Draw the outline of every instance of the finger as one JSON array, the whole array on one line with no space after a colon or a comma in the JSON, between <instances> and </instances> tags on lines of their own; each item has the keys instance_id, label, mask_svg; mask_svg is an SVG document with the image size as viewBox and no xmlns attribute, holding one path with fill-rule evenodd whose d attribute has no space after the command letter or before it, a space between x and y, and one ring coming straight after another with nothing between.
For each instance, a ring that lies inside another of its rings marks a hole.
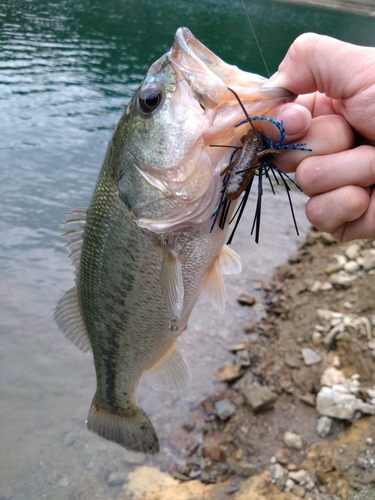
<instances>
[{"instance_id":1,"label":"finger","mask_svg":"<svg viewBox=\"0 0 375 500\"><path fill-rule=\"evenodd\" d=\"M284 141L286 143L294 142L303 136L307 131L311 124L311 114L305 106L293 103L288 103L279 106L265 115L266 116L282 124L285 130L286 135ZM268 126L264 128L264 132L268 135L275 132L271 130L270 126L275 127L271 124L267 124ZM280 136L276 136L274 140L278 140Z\"/></svg>"},{"instance_id":2,"label":"finger","mask_svg":"<svg viewBox=\"0 0 375 500\"><path fill-rule=\"evenodd\" d=\"M306 204L306 215L309 220L317 229L337 235L342 231L341 237L344 233L344 228L340 229L341 226L348 222L357 220L364 215L369 206L370 198L368 191L364 188L357 186L345 186L338 189L312 197Z\"/></svg>"},{"instance_id":3,"label":"finger","mask_svg":"<svg viewBox=\"0 0 375 500\"><path fill-rule=\"evenodd\" d=\"M364 66L368 65L368 61L374 49L354 45L342 42L333 38L312 33L307 33L298 37L290 47L284 59L279 66L278 71L267 83L273 86L286 88L297 94L304 94L318 91L334 99L344 99L357 93L359 89L371 85L373 78L372 72L364 72Z\"/></svg>"},{"instance_id":4,"label":"finger","mask_svg":"<svg viewBox=\"0 0 375 500\"><path fill-rule=\"evenodd\" d=\"M375 148L371 146L359 146L357 148L328 155L317 157L315 156L304 159L297 168L296 177L297 182L306 195L311 196L330 191L346 185L357 185L363 187L372 186L375 182Z\"/></svg>"},{"instance_id":5,"label":"finger","mask_svg":"<svg viewBox=\"0 0 375 500\"><path fill-rule=\"evenodd\" d=\"M337 241L347 242L356 239L375 239L375 191L373 189L368 207L364 214L356 220L343 224L331 233Z\"/></svg>"},{"instance_id":6,"label":"finger","mask_svg":"<svg viewBox=\"0 0 375 500\"><path fill-rule=\"evenodd\" d=\"M317 156L334 154L348 149L352 146L354 139L354 134L352 129L348 124L345 119L338 115L327 115L318 117L313 119L310 127L305 135L299 141L307 144L300 147L312 149L311 151L289 150L283 151L275 160L276 166L286 172L291 172L295 171L300 162L311 156Z\"/></svg>"}]
</instances>

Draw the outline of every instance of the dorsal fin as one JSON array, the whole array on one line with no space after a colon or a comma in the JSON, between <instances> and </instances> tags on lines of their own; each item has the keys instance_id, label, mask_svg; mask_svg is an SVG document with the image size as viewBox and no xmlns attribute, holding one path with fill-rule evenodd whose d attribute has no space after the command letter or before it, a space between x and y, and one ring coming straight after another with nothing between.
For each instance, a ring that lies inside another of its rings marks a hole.
<instances>
[{"instance_id":1,"label":"dorsal fin","mask_svg":"<svg viewBox=\"0 0 375 500\"><path fill-rule=\"evenodd\" d=\"M60 299L55 310L54 317L59 329L64 333L67 338L83 351L87 352L91 350L90 340L85 325L80 306L77 286L74 286ZM63 214L68 218L62 224L66 226L67 230L63 236L67 238L71 257L75 268L75 274L77 278L80 263L80 259L87 214L87 209L81 208L74 208L71 212Z\"/></svg>"},{"instance_id":2,"label":"dorsal fin","mask_svg":"<svg viewBox=\"0 0 375 500\"><path fill-rule=\"evenodd\" d=\"M66 221L61 223L66 227L66 232L61 236L67 238L68 242L66 246L68 246L70 250L70 254L69 255L72 259L73 264L75 268L75 272L76 276L79 268L81 251L82 250L83 238L86 223L87 215L87 209L83 208L72 208L72 211L64 213L66 217Z\"/></svg>"}]
</instances>

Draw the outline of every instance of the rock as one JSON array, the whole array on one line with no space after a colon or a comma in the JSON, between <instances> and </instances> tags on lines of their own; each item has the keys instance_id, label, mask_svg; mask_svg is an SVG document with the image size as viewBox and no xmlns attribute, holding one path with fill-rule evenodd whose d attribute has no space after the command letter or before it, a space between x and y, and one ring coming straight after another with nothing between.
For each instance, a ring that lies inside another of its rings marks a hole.
<instances>
[{"instance_id":1,"label":"rock","mask_svg":"<svg viewBox=\"0 0 375 500\"><path fill-rule=\"evenodd\" d=\"M374 445L374 441L373 438L369 437L367 438L366 439L366 443L368 446L372 446Z\"/></svg>"},{"instance_id":2,"label":"rock","mask_svg":"<svg viewBox=\"0 0 375 500\"><path fill-rule=\"evenodd\" d=\"M248 367L251 365L251 361L249 352L246 350L238 350L236 354L236 365L240 367Z\"/></svg>"},{"instance_id":3,"label":"rock","mask_svg":"<svg viewBox=\"0 0 375 500\"><path fill-rule=\"evenodd\" d=\"M310 406L316 407L315 406L316 402L316 398L314 394L308 393L298 397L300 400Z\"/></svg>"},{"instance_id":4,"label":"rock","mask_svg":"<svg viewBox=\"0 0 375 500\"><path fill-rule=\"evenodd\" d=\"M308 347L304 347L301 349L301 353L303 357L305 365L309 366L320 363L322 361L322 357L317 353L315 351Z\"/></svg>"},{"instance_id":5,"label":"rock","mask_svg":"<svg viewBox=\"0 0 375 500\"><path fill-rule=\"evenodd\" d=\"M238 461L230 458L227 462L232 472L237 475L241 477L249 477L255 475L257 472L257 466L251 463L247 462L243 460Z\"/></svg>"},{"instance_id":6,"label":"rock","mask_svg":"<svg viewBox=\"0 0 375 500\"><path fill-rule=\"evenodd\" d=\"M236 380L241 377L240 367L232 364L224 364L224 365L220 367L216 373L216 380L220 381L221 382L232 382Z\"/></svg>"},{"instance_id":7,"label":"rock","mask_svg":"<svg viewBox=\"0 0 375 500\"><path fill-rule=\"evenodd\" d=\"M322 336L322 334L318 331L314 331L311 339L313 344L317 346L321 344Z\"/></svg>"},{"instance_id":8,"label":"rock","mask_svg":"<svg viewBox=\"0 0 375 500\"><path fill-rule=\"evenodd\" d=\"M308 367L304 365L298 370L293 370L292 374L292 378L295 385L304 393L313 393L317 392L320 388L320 375L314 371L314 367Z\"/></svg>"},{"instance_id":9,"label":"rock","mask_svg":"<svg viewBox=\"0 0 375 500\"><path fill-rule=\"evenodd\" d=\"M282 465L287 465L291 459L291 453L289 449L285 448L279 448L275 453L275 457L276 461Z\"/></svg>"},{"instance_id":10,"label":"rock","mask_svg":"<svg viewBox=\"0 0 375 500\"><path fill-rule=\"evenodd\" d=\"M220 420L224 422L228 420L231 416L235 414L236 410L236 409L227 399L223 399L221 400L220 400L215 403L215 407L216 413Z\"/></svg>"},{"instance_id":11,"label":"rock","mask_svg":"<svg viewBox=\"0 0 375 500\"><path fill-rule=\"evenodd\" d=\"M316 430L319 436L324 437L328 436L330 434L332 427L333 420L327 416L323 416L319 418Z\"/></svg>"},{"instance_id":12,"label":"rock","mask_svg":"<svg viewBox=\"0 0 375 500\"><path fill-rule=\"evenodd\" d=\"M346 379L344 373L340 370L334 367L328 367L324 372L321 378L321 383L323 386L327 386L331 387L334 385L343 385L346 383Z\"/></svg>"},{"instance_id":13,"label":"rock","mask_svg":"<svg viewBox=\"0 0 375 500\"><path fill-rule=\"evenodd\" d=\"M302 365L302 360L300 356L300 355L287 352L284 359L286 365L291 368L300 368Z\"/></svg>"},{"instance_id":14,"label":"rock","mask_svg":"<svg viewBox=\"0 0 375 500\"><path fill-rule=\"evenodd\" d=\"M214 403L211 397L210 396L206 398L201 402L203 409L207 415L211 415L214 411Z\"/></svg>"},{"instance_id":15,"label":"rock","mask_svg":"<svg viewBox=\"0 0 375 500\"><path fill-rule=\"evenodd\" d=\"M358 259L358 263L366 270L364 271L369 271L373 269L375 269L375 250L373 249L369 249L371 250L367 250L363 251L363 255L362 257Z\"/></svg>"},{"instance_id":16,"label":"rock","mask_svg":"<svg viewBox=\"0 0 375 500\"><path fill-rule=\"evenodd\" d=\"M354 395L342 392L339 391L330 387L324 386L317 395L316 404L316 408L319 414L322 415L343 420L350 420L352 419L357 408L357 399Z\"/></svg>"},{"instance_id":17,"label":"rock","mask_svg":"<svg viewBox=\"0 0 375 500\"><path fill-rule=\"evenodd\" d=\"M275 394L267 387L260 387L252 385L252 386L245 387L242 391L246 402L251 408L254 413L258 413L269 409L273 407L275 403L277 398Z\"/></svg>"},{"instance_id":18,"label":"rock","mask_svg":"<svg viewBox=\"0 0 375 500\"><path fill-rule=\"evenodd\" d=\"M187 432L191 432L195 427L195 423L194 420L188 418L183 422L182 426Z\"/></svg>"},{"instance_id":19,"label":"rock","mask_svg":"<svg viewBox=\"0 0 375 500\"><path fill-rule=\"evenodd\" d=\"M144 463L146 458L146 454L140 452L136 452L128 450L124 450L123 456L123 460L127 463L131 464L135 464L139 465Z\"/></svg>"},{"instance_id":20,"label":"rock","mask_svg":"<svg viewBox=\"0 0 375 500\"><path fill-rule=\"evenodd\" d=\"M295 484L293 480L289 478L288 478L285 483L285 491L287 492L291 490L291 489Z\"/></svg>"},{"instance_id":21,"label":"rock","mask_svg":"<svg viewBox=\"0 0 375 500\"><path fill-rule=\"evenodd\" d=\"M297 450L301 450L303 446L302 437L297 434L290 432L285 432L283 436L283 440L285 445L290 448L292 448Z\"/></svg>"},{"instance_id":22,"label":"rock","mask_svg":"<svg viewBox=\"0 0 375 500\"><path fill-rule=\"evenodd\" d=\"M294 482L299 483L305 482L303 483L305 483L309 480L309 476L306 470L304 469L300 469L297 471L293 471L289 472L289 478L291 478Z\"/></svg>"},{"instance_id":23,"label":"rock","mask_svg":"<svg viewBox=\"0 0 375 500\"><path fill-rule=\"evenodd\" d=\"M336 261L328 265L325 270L325 273L330 275L339 271L343 269L347 261L346 257L342 255L334 255L334 257Z\"/></svg>"},{"instance_id":24,"label":"rock","mask_svg":"<svg viewBox=\"0 0 375 500\"><path fill-rule=\"evenodd\" d=\"M351 260L357 259L359 255L360 247L361 246L356 243L352 243L346 248L345 253L346 257Z\"/></svg>"},{"instance_id":25,"label":"rock","mask_svg":"<svg viewBox=\"0 0 375 500\"><path fill-rule=\"evenodd\" d=\"M295 485L291 488L291 492L298 497L303 498L305 497L306 492L305 488L299 485Z\"/></svg>"},{"instance_id":26,"label":"rock","mask_svg":"<svg viewBox=\"0 0 375 500\"><path fill-rule=\"evenodd\" d=\"M256 300L255 298L245 294L241 294L237 299L237 301L240 305L245 306L249 306L249 307L253 306L256 302Z\"/></svg>"},{"instance_id":27,"label":"rock","mask_svg":"<svg viewBox=\"0 0 375 500\"><path fill-rule=\"evenodd\" d=\"M218 462L223 462L225 459L225 453L222 444L221 440L215 434L206 438L203 444L202 449L202 453L203 457L211 459Z\"/></svg>"},{"instance_id":28,"label":"rock","mask_svg":"<svg viewBox=\"0 0 375 500\"><path fill-rule=\"evenodd\" d=\"M126 476L125 472L115 471L116 472L112 472L109 477L107 482L109 486L113 487L114 486L118 486L124 484L126 480Z\"/></svg>"},{"instance_id":29,"label":"rock","mask_svg":"<svg viewBox=\"0 0 375 500\"><path fill-rule=\"evenodd\" d=\"M349 288L354 281L358 279L358 275L350 275L344 271L339 271L338 273L332 274L329 278L329 282L333 284L335 286L343 288Z\"/></svg>"},{"instance_id":30,"label":"rock","mask_svg":"<svg viewBox=\"0 0 375 500\"><path fill-rule=\"evenodd\" d=\"M352 274L356 273L360 270L361 266L355 261L354 260L350 260L345 264L344 269L347 273Z\"/></svg>"},{"instance_id":31,"label":"rock","mask_svg":"<svg viewBox=\"0 0 375 500\"><path fill-rule=\"evenodd\" d=\"M310 285L310 290L312 293L316 293L320 291L321 289L322 282L318 280L315 280L311 286Z\"/></svg>"},{"instance_id":32,"label":"rock","mask_svg":"<svg viewBox=\"0 0 375 500\"><path fill-rule=\"evenodd\" d=\"M278 481L277 480L287 476L288 471L281 466L280 464L276 463L270 467L270 479L274 481Z\"/></svg>"},{"instance_id":33,"label":"rock","mask_svg":"<svg viewBox=\"0 0 375 500\"><path fill-rule=\"evenodd\" d=\"M320 287L320 291L327 291L332 289L333 287L333 286L330 282L326 281L322 282Z\"/></svg>"},{"instance_id":34,"label":"rock","mask_svg":"<svg viewBox=\"0 0 375 500\"><path fill-rule=\"evenodd\" d=\"M247 342L241 342L243 343L236 344L228 348L229 351L235 353L238 351L241 351L246 349L249 345L249 343Z\"/></svg>"}]
</instances>

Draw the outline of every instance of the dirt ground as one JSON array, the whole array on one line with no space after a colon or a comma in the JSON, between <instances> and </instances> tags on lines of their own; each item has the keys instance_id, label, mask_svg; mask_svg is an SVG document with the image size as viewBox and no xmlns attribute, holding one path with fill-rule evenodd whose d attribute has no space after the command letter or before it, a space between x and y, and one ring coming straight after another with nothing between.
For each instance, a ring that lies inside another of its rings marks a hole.
<instances>
[{"instance_id":1,"label":"dirt ground","mask_svg":"<svg viewBox=\"0 0 375 500\"><path fill-rule=\"evenodd\" d=\"M375 249L372 242L363 240L346 244L336 244L327 234L311 231L297 253L291 256L288 262L277 268L272 283L257 283L263 290L268 314L258 323L243 325L247 340L236 346L228 346L228 363L217 371L218 390L192 410L181 430L169 439L180 456L180 460L172 464L169 471L161 472L151 467L142 466L130 474L128 483L124 485L124 499L163 500L223 499L246 500L296 500L300 498L315 500L375 499L375 344L372 339L375 332ZM323 409L323 394L333 393L333 404L344 394L345 403ZM251 297L244 297L244 307L251 307ZM328 425L327 430L317 430L318 423ZM356 406L350 410L353 400Z\"/></svg>"}]
</instances>

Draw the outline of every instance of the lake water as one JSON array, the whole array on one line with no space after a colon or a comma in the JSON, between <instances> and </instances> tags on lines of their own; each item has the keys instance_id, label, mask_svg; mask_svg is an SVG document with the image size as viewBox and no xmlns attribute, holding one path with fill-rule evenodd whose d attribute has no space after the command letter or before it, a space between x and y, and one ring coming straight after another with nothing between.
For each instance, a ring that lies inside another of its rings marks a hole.
<instances>
[{"instance_id":1,"label":"lake water","mask_svg":"<svg viewBox=\"0 0 375 500\"><path fill-rule=\"evenodd\" d=\"M107 480L112 471L127 473L132 467L123 449L88 432L84 423L94 390L94 373L91 355L83 354L59 333L51 317L57 301L73 284L73 270L60 237L62 214L72 206L87 206L110 135L123 110L150 64L171 47L176 27L187 25L197 38L226 61L248 71L266 73L240 1L207 0L203 1L99 0L7 0L0 6L0 107L1 113L0 166L0 382L0 497L20 500L49 499L113 499L121 497L121 486L109 487ZM227 279L227 313L220 318L201 300L194 311L183 339L193 374L192 387L178 394L156 393L142 386L140 400L154 423L161 440L161 454L152 461L165 468L176 452L168 441L168 434L181 426L187 411L213 390L213 372L228 358L227 346L244 339L243 322L257 319L263 314L262 295L254 286L254 279L270 279L274 266L283 262L296 247L297 241L285 193L265 196L260 246L248 235L252 217L250 206L233 246L243 259L244 271L240 277ZM245 1L270 71L274 72L292 40L305 30L324 33L358 44L375 46L375 19L340 12L262 0ZM297 220L303 234L308 227L303 211L305 197L293 190ZM240 308L235 299L241 291L255 296L259 303L252 309Z\"/></svg>"}]
</instances>

